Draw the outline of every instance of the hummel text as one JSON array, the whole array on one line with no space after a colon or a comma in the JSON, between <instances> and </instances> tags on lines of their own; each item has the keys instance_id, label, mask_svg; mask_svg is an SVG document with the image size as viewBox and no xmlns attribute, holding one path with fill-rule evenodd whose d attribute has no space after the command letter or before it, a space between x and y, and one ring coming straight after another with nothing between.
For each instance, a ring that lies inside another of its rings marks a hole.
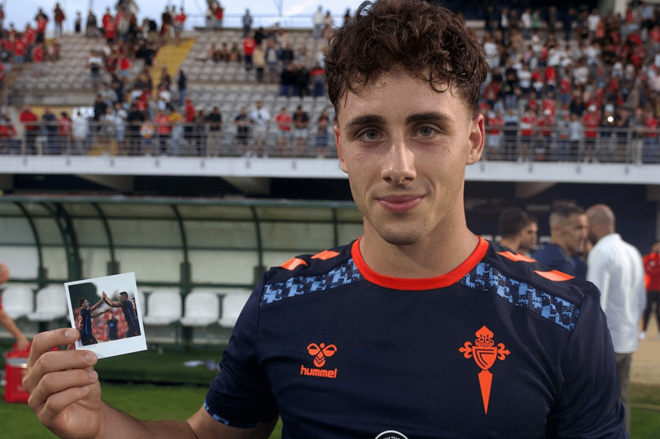
<instances>
[{"instance_id":1,"label":"hummel text","mask_svg":"<svg viewBox=\"0 0 660 439\"><path fill-rule=\"evenodd\" d=\"M312 368L306 368L305 366L301 365L300 375L313 376L328 378L334 379L337 378L337 369L331 370Z\"/></svg>"}]
</instances>

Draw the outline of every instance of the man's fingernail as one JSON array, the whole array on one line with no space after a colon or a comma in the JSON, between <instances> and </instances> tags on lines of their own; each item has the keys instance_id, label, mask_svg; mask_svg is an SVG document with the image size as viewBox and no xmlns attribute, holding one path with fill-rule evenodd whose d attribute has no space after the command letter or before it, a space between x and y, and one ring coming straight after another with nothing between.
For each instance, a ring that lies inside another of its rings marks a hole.
<instances>
[{"instance_id":1,"label":"man's fingernail","mask_svg":"<svg viewBox=\"0 0 660 439\"><path fill-rule=\"evenodd\" d=\"M67 338L74 338L77 332L75 329L70 329L65 332L66 339Z\"/></svg>"},{"instance_id":2,"label":"man's fingernail","mask_svg":"<svg viewBox=\"0 0 660 439\"><path fill-rule=\"evenodd\" d=\"M89 372L89 376L91 380L96 380L98 376L98 373L95 371L93 370Z\"/></svg>"},{"instance_id":3,"label":"man's fingernail","mask_svg":"<svg viewBox=\"0 0 660 439\"><path fill-rule=\"evenodd\" d=\"M86 352L85 356L87 361L90 363L94 363L97 357L91 352Z\"/></svg>"}]
</instances>

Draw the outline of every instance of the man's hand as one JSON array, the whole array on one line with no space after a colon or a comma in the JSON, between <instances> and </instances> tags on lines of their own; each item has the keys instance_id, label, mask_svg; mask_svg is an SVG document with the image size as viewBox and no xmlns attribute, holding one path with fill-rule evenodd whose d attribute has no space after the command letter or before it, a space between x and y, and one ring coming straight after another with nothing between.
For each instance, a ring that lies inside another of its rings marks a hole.
<instances>
[{"instance_id":1,"label":"man's hand","mask_svg":"<svg viewBox=\"0 0 660 439\"><path fill-rule=\"evenodd\" d=\"M18 351L22 351L27 350L28 347L30 342L29 341L21 332L20 334L16 339L16 347Z\"/></svg>"},{"instance_id":2,"label":"man's hand","mask_svg":"<svg viewBox=\"0 0 660 439\"><path fill-rule=\"evenodd\" d=\"M28 403L43 424L57 435L66 438L89 438L97 436L102 426L103 417L101 411L105 406L101 400L101 389L97 374L92 367L97 361L96 355L90 351L82 350L51 351L54 347L73 344L79 337L79 332L73 328L50 331L38 334L34 337L27 367L27 374L23 380L23 385L30 395Z\"/></svg>"}]
</instances>

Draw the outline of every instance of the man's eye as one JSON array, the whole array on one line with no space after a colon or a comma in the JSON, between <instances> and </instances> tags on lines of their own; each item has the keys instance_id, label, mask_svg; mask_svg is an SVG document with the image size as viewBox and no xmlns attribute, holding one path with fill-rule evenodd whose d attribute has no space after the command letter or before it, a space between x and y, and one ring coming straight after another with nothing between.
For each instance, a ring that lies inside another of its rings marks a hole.
<instances>
[{"instance_id":1,"label":"man's eye","mask_svg":"<svg viewBox=\"0 0 660 439\"><path fill-rule=\"evenodd\" d=\"M367 130L362 133L362 137L367 140L377 140L379 136L379 134L377 131L373 130Z\"/></svg>"},{"instance_id":2,"label":"man's eye","mask_svg":"<svg viewBox=\"0 0 660 439\"><path fill-rule=\"evenodd\" d=\"M435 132L432 128L428 127L421 127L418 131L419 135L423 137L428 137L432 136Z\"/></svg>"}]
</instances>

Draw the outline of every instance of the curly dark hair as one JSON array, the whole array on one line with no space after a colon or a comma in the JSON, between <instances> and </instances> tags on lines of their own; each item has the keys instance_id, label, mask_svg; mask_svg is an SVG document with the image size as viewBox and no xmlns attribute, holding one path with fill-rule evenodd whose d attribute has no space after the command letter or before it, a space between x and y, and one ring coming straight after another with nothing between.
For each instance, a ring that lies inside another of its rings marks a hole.
<instances>
[{"instance_id":1,"label":"curly dark hair","mask_svg":"<svg viewBox=\"0 0 660 439\"><path fill-rule=\"evenodd\" d=\"M481 87L487 76L488 68L482 47L469 34L463 22L449 10L432 2L420 0L378 0L362 2L353 20L336 31L330 42L330 47L326 56L326 75L330 100L338 113L339 100L349 92L356 93L382 74L400 66L414 78L427 82L436 92L456 91L474 115L477 110Z\"/></svg>"}]
</instances>

